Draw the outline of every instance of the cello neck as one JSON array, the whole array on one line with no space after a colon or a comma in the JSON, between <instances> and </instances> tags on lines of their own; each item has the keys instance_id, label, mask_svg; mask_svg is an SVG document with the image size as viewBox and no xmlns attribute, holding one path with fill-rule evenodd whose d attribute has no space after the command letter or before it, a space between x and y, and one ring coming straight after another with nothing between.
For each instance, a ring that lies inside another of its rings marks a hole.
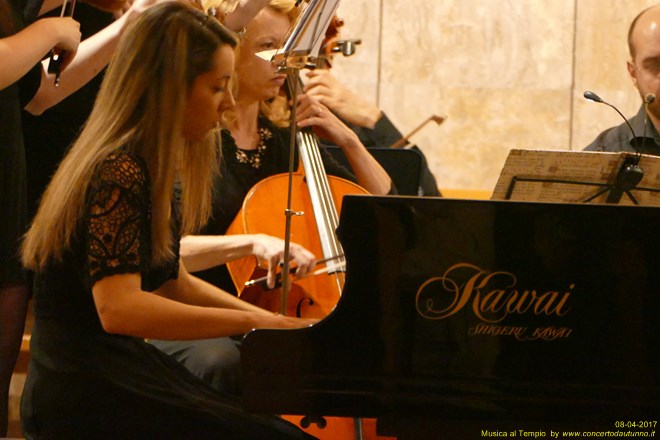
<instances>
[{"instance_id":1,"label":"cello neck","mask_svg":"<svg viewBox=\"0 0 660 440\"><path fill-rule=\"evenodd\" d=\"M329 260L328 266L336 265L341 266L344 261L337 261L335 257L343 254L343 250L336 236L335 232L338 226L338 214L321 155L318 140L311 129L296 130L296 143L298 147L307 185L309 190L324 258ZM290 95L295 98L301 89L301 81L298 75L289 74L287 81Z\"/></svg>"}]
</instances>

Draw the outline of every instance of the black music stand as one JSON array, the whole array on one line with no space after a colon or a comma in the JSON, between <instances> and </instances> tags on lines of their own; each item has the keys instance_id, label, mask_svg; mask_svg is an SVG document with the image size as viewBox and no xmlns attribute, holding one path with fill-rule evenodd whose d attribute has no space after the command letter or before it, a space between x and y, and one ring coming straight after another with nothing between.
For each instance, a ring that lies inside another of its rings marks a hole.
<instances>
[{"instance_id":1,"label":"black music stand","mask_svg":"<svg viewBox=\"0 0 660 440\"><path fill-rule=\"evenodd\" d=\"M323 40L332 19L339 4L339 0L310 0L305 6L286 36L283 47L274 53L261 53L257 55L269 60L277 66L279 71L288 74L288 81L294 83L299 81L299 73L302 68L316 65ZM285 240L282 274L282 303L281 308L283 315L286 310L286 301L289 283L289 259L292 216L300 214L291 209L291 198L292 178L295 165L294 156L295 144L298 134L295 117L295 112L291 111L291 140L289 160L289 192L287 206L285 211L286 221ZM322 428L326 425L325 417L318 415L306 415L301 421L301 426L306 427L313 423ZM355 440L362 440L362 425L361 418L354 418ZM295 107L297 100L294 86L292 98ZM298 0L297 5L302 2Z\"/></svg>"},{"instance_id":2,"label":"black music stand","mask_svg":"<svg viewBox=\"0 0 660 440\"><path fill-rule=\"evenodd\" d=\"M491 199L549 202L625 204L655 206L660 206L660 158L624 152L617 153L569 151L525 150L514 149L510 151Z\"/></svg>"},{"instance_id":3,"label":"black music stand","mask_svg":"<svg viewBox=\"0 0 660 440\"><path fill-rule=\"evenodd\" d=\"M396 187L398 194L403 195L418 196L420 188L423 158L419 151L412 149L397 149L382 147L376 147L367 149L388 174ZM340 147L334 146L326 146L325 148L335 160L346 168L351 169L346 157Z\"/></svg>"},{"instance_id":4,"label":"black music stand","mask_svg":"<svg viewBox=\"0 0 660 440\"><path fill-rule=\"evenodd\" d=\"M326 31L330 24L340 0L310 0L306 5L287 34L282 48L269 54L268 58L283 70L295 71L303 68L309 63L315 64L319 56L320 49L324 39Z\"/></svg>"},{"instance_id":5,"label":"black music stand","mask_svg":"<svg viewBox=\"0 0 660 440\"><path fill-rule=\"evenodd\" d=\"M325 33L339 4L339 0L311 0L302 7L301 12L285 37L284 43L281 49L261 52L256 55L273 63L281 73L287 73L289 82L297 81L301 69L312 63L316 62ZM292 180L295 167L294 155L297 132L295 112L291 111L291 139L288 169L289 169L288 195L287 206L285 210L285 226L283 264L282 271L282 292L281 314L286 312L286 302L290 284L289 273L289 260L292 216L301 214L292 210ZM292 99L295 108L297 96L294 92ZM300 5L301 1L297 1L296 6Z\"/></svg>"}]
</instances>

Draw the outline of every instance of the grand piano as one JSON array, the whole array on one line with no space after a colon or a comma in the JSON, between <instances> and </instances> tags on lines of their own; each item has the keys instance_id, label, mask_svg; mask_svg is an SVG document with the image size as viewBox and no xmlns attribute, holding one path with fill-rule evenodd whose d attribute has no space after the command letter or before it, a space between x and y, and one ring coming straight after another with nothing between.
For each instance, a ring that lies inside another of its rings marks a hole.
<instances>
[{"instance_id":1,"label":"grand piano","mask_svg":"<svg viewBox=\"0 0 660 440\"><path fill-rule=\"evenodd\" d=\"M377 417L378 433L405 439L466 439L541 432L548 438L559 430L630 431L660 432L660 317L660 208L651 207L464 200L400 197L348 196L344 199L338 232L347 260L346 281L342 297L332 313L313 327L295 330L254 330L245 337L242 349L245 406L250 411L315 416Z\"/></svg>"}]
</instances>

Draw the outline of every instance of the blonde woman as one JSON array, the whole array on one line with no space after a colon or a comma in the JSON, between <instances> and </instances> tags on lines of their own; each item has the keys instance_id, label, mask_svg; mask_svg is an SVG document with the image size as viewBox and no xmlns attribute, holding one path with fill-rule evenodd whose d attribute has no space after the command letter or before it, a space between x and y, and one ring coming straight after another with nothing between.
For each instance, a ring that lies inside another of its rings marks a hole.
<instances>
[{"instance_id":1,"label":"blonde woman","mask_svg":"<svg viewBox=\"0 0 660 440\"><path fill-rule=\"evenodd\" d=\"M307 325L312 322L277 316L243 302L189 275L178 256L179 234L192 232L206 221L210 211L211 184L216 162L212 131L224 111L234 104L228 84L233 71L235 39L215 19L176 1L151 7L136 20L123 38L107 72L95 106L81 134L55 174L23 244L23 263L35 272L34 312L36 320L32 335L31 360L22 403L23 428L26 438L140 438L176 439L187 438L260 439L305 438L305 434L279 418L246 414L232 399L201 382L167 356L143 341L147 338L176 339L210 338L242 333L256 327L292 328ZM181 183L181 204L172 197L175 180Z\"/></svg>"},{"instance_id":2,"label":"blonde woman","mask_svg":"<svg viewBox=\"0 0 660 440\"><path fill-rule=\"evenodd\" d=\"M278 72L273 64L259 57L258 53L280 47L298 11L293 0L270 0L267 6L245 25L237 58L237 88L236 107L226 114L225 122L229 129L222 129L222 152L221 171L214 183L213 217L199 235L186 237L181 241L182 255L195 256L196 276L229 291L233 286L225 266L219 266L221 253L212 251L216 246L219 250L228 237L223 235L236 216L248 191L257 183L271 175L288 172L290 140L288 100L281 95L286 76ZM391 189L391 179L360 142L357 136L324 106L309 96L301 95L297 110L297 120L300 127L312 127L318 135L341 147L349 160L355 175L340 166L322 151L326 171L330 174L356 181L373 194L387 194ZM196 375L216 387L235 394L241 394L240 359L240 338L175 341L151 340L153 344L175 358ZM222 16L232 11L235 0L212 1L204 6Z\"/></svg>"}]
</instances>

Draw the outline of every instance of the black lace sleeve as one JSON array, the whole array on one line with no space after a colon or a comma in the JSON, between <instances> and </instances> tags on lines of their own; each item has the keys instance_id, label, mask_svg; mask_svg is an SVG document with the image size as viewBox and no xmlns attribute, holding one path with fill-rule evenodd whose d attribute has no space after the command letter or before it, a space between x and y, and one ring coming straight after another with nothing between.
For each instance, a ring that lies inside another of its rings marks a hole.
<instances>
[{"instance_id":1,"label":"black lace sleeve","mask_svg":"<svg viewBox=\"0 0 660 440\"><path fill-rule=\"evenodd\" d=\"M117 154L109 157L100 167L89 191L87 210L88 218L86 236L86 248L88 268L87 273L90 287L101 278L115 274L145 272L149 266L151 252L150 219L150 194L148 176L146 167L140 159L127 154Z\"/></svg>"}]
</instances>

